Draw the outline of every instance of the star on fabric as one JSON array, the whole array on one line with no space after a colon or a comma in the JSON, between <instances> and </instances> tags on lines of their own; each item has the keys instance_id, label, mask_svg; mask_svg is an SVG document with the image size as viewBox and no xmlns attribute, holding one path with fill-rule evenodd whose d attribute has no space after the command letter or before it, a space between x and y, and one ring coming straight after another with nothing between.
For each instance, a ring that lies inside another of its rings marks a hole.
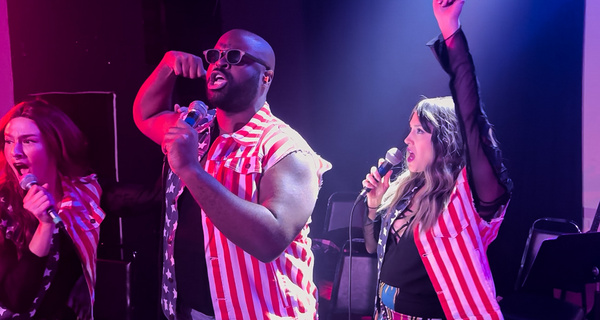
<instances>
[{"instance_id":1,"label":"star on fabric","mask_svg":"<svg viewBox=\"0 0 600 320\"><path fill-rule=\"evenodd\" d=\"M1 307L0 308L0 316L1 316L8 310Z\"/></svg>"},{"instance_id":2,"label":"star on fabric","mask_svg":"<svg viewBox=\"0 0 600 320\"><path fill-rule=\"evenodd\" d=\"M50 275L51 271L49 269L45 269L43 277L51 276Z\"/></svg>"},{"instance_id":3,"label":"star on fabric","mask_svg":"<svg viewBox=\"0 0 600 320\"><path fill-rule=\"evenodd\" d=\"M176 289L173 289L174 300L175 299L177 298L177 293Z\"/></svg>"},{"instance_id":4,"label":"star on fabric","mask_svg":"<svg viewBox=\"0 0 600 320\"><path fill-rule=\"evenodd\" d=\"M171 270L167 270L165 274L166 274L167 278L171 278L171 274L172 275L170 271Z\"/></svg>"},{"instance_id":5,"label":"star on fabric","mask_svg":"<svg viewBox=\"0 0 600 320\"><path fill-rule=\"evenodd\" d=\"M167 218L169 217L165 218L165 222L167 227L171 226L170 225L170 220Z\"/></svg>"},{"instance_id":6,"label":"star on fabric","mask_svg":"<svg viewBox=\"0 0 600 320\"><path fill-rule=\"evenodd\" d=\"M174 184L171 184L168 188L166 192L169 193L173 193L175 188Z\"/></svg>"},{"instance_id":7,"label":"star on fabric","mask_svg":"<svg viewBox=\"0 0 600 320\"><path fill-rule=\"evenodd\" d=\"M163 289L166 294L168 292L168 288L164 283L163 285Z\"/></svg>"}]
</instances>

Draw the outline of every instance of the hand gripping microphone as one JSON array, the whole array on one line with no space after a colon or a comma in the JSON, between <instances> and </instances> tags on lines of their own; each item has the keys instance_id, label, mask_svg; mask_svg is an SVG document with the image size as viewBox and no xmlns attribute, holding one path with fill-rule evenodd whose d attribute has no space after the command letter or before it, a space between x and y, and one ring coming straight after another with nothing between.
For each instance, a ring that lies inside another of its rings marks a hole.
<instances>
[{"instance_id":1,"label":"hand gripping microphone","mask_svg":"<svg viewBox=\"0 0 600 320\"><path fill-rule=\"evenodd\" d=\"M205 117L207 113L208 108L204 102L198 100L194 100L196 101L191 102L188 108L188 112L184 120L184 121L190 125L190 126L195 127L198 125L199 120Z\"/></svg>"},{"instance_id":2,"label":"hand gripping microphone","mask_svg":"<svg viewBox=\"0 0 600 320\"><path fill-rule=\"evenodd\" d=\"M22 189L27 191L34 185L38 185L37 179L34 174L28 173L22 177L19 183ZM55 225L61 229L65 229L62 219L61 219L53 206L51 206L46 209L47 214L52 218Z\"/></svg>"},{"instance_id":3,"label":"hand gripping microphone","mask_svg":"<svg viewBox=\"0 0 600 320\"><path fill-rule=\"evenodd\" d=\"M380 175L383 176L394 166L398 165L402 160L402 152L398 148L394 147L390 149L386 154L384 162L379 166L377 170ZM364 187L359 194L359 198L364 198L371 189L367 187Z\"/></svg>"},{"instance_id":4,"label":"hand gripping microphone","mask_svg":"<svg viewBox=\"0 0 600 320\"><path fill-rule=\"evenodd\" d=\"M189 105L187 114L184 119L185 122L192 127L195 128L200 132L205 129L207 123L209 123L214 117L217 110L211 109L210 111L204 102L196 100Z\"/></svg>"}]
</instances>

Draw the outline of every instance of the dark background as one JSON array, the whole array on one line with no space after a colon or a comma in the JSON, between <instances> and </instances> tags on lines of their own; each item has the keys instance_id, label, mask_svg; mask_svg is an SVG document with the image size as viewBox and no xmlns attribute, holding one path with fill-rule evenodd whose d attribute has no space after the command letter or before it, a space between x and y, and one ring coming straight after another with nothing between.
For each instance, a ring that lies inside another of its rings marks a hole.
<instances>
[{"instance_id":1,"label":"dark background","mask_svg":"<svg viewBox=\"0 0 600 320\"><path fill-rule=\"evenodd\" d=\"M363 176L391 146L403 147L410 110L422 95L429 97L449 95L448 80L425 44L439 32L429 1L315 0L188 1L144 0L90 2L70 0L50 1L7 0L16 102L36 93L93 91L114 92L116 97L119 185L132 185L150 190L159 177L162 158L159 148L137 130L132 119L131 108L137 90L167 50L183 50L200 55L203 50L212 47L222 33L232 28L244 28L261 35L273 46L277 57L275 77L268 99L274 113L300 132L317 152L334 165L327 174L313 215L312 236L320 237L328 197L335 191L360 191ZM584 0L507 0L503 1L466 1L461 20L474 57L486 110L495 128L516 188L498 237L488 252L499 296L512 290L529 226L536 218L549 216L572 219L581 225L582 205L581 113ZM108 244L115 243L117 215L123 217L123 242L129 258L135 251L138 267L135 276L136 283L151 283L154 269L159 219L154 206L116 208L103 227L103 239ZM136 319L154 318L152 288L132 287ZM203 96L193 94L201 83L182 80L178 96L182 102ZM114 177L100 177L107 191L115 187ZM113 124L98 121L92 124L100 130ZM90 106L83 103L80 107L84 116Z\"/></svg>"}]
</instances>

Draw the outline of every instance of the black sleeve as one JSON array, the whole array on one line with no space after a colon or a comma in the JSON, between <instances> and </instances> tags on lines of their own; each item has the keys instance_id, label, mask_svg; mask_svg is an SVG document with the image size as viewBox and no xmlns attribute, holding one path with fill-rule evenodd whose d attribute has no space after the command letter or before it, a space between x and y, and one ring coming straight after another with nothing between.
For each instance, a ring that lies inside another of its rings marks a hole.
<instances>
[{"instance_id":1,"label":"black sleeve","mask_svg":"<svg viewBox=\"0 0 600 320\"><path fill-rule=\"evenodd\" d=\"M441 36L429 43L436 57L444 70L450 77L450 87L466 149L468 176L476 207L480 215L487 216L495 212L500 205L506 204L512 191L513 186L502 160L502 154L495 139L492 127L484 111L480 100L479 87L475 72L473 60L469 50L466 38L460 27L452 36L444 40Z\"/></svg>"},{"instance_id":2,"label":"black sleeve","mask_svg":"<svg viewBox=\"0 0 600 320\"><path fill-rule=\"evenodd\" d=\"M4 237L4 233L0 231L0 305L14 312L26 312L31 306L41 286L43 275L48 257L39 257L34 254L27 248L21 253L21 257L18 259L17 249L14 243Z\"/></svg>"},{"instance_id":3,"label":"black sleeve","mask_svg":"<svg viewBox=\"0 0 600 320\"><path fill-rule=\"evenodd\" d=\"M381 218L378 214L375 221L368 218L365 213L363 228L363 234L365 241L365 245L367 252L372 253L376 253L377 249L377 246L379 238L379 234L381 227Z\"/></svg>"}]
</instances>

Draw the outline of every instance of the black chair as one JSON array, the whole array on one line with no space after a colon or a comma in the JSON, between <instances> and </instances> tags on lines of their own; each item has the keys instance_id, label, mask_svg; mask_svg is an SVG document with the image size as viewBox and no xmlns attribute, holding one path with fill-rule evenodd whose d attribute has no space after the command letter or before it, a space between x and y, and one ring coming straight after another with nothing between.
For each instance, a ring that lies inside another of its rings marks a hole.
<instances>
[{"instance_id":1,"label":"black chair","mask_svg":"<svg viewBox=\"0 0 600 320\"><path fill-rule=\"evenodd\" d=\"M350 192L335 192L328 199L322 238L313 239L313 251L315 255L315 281L319 290L319 310L323 319L335 319L333 313L340 315L341 310L346 310L348 291L348 268L350 256L352 260L353 280L359 283L352 283L353 300L365 294L363 289L356 289L364 286L359 282L366 278L358 275L359 280L354 280L357 276L355 271L357 267L362 269L366 268L365 264L371 266L373 257L369 255L364 248L364 244L362 228L365 211L365 204L361 201L355 204L358 193ZM374 294L370 296L366 301L372 305ZM371 285L375 286L375 280L369 280ZM348 251L352 245L352 256ZM352 224L349 223L352 215ZM350 245L349 239L353 240ZM372 308L367 315L371 314Z\"/></svg>"},{"instance_id":2,"label":"black chair","mask_svg":"<svg viewBox=\"0 0 600 320\"><path fill-rule=\"evenodd\" d=\"M556 239L559 235L566 234L581 233L580 229L576 223L569 220L553 218L540 218L533 223L529 231L529 235L526 242L522 257L520 266L515 285L515 290L518 291L522 288L541 246L544 241L551 239Z\"/></svg>"},{"instance_id":3,"label":"black chair","mask_svg":"<svg viewBox=\"0 0 600 320\"><path fill-rule=\"evenodd\" d=\"M349 311L353 319L373 315L376 291L377 265L377 259L376 254L370 254L366 251L363 239L353 239L351 247L349 241L343 246L342 253L336 266L332 289L331 300L327 311L323 318L326 320L347 319Z\"/></svg>"},{"instance_id":4,"label":"black chair","mask_svg":"<svg viewBox=\"0 0 600 320\"><path fill-rule=\"evenodd\" d=\"M586 284L598 281L598 266L600 266L600 254L596 254L593 248L600 246L600 234L581 234L579 228L574 222L562 219L544 218L535 221L532 226L525 247L515 287L515 292L500 301L500 305L506 320L530 320L553 319L580 320L585 319L586 301L585 290ZM565 300L567 291L581 293L582 297L581 305L576 305ZM560 298L555 297L555 289L561 292Z\"/></svg>"},{"instance_id":5,"label":"black chair","mask_svg":"<svg viewBox=\"0 0 600 320\"><path fill-rule=\"evenodd\" d=\"M323 238L333 241L338 247L342 247L350 238L349 235L353 239L358 238L363 239L362 229L365 212L365 203L360 201L354 206L357 197L359 193L347 192L335 192L329 197L328 201L323 233ZM350 218L352 213L352 224L350 224Z\"/></svg>"}]
</instances>

